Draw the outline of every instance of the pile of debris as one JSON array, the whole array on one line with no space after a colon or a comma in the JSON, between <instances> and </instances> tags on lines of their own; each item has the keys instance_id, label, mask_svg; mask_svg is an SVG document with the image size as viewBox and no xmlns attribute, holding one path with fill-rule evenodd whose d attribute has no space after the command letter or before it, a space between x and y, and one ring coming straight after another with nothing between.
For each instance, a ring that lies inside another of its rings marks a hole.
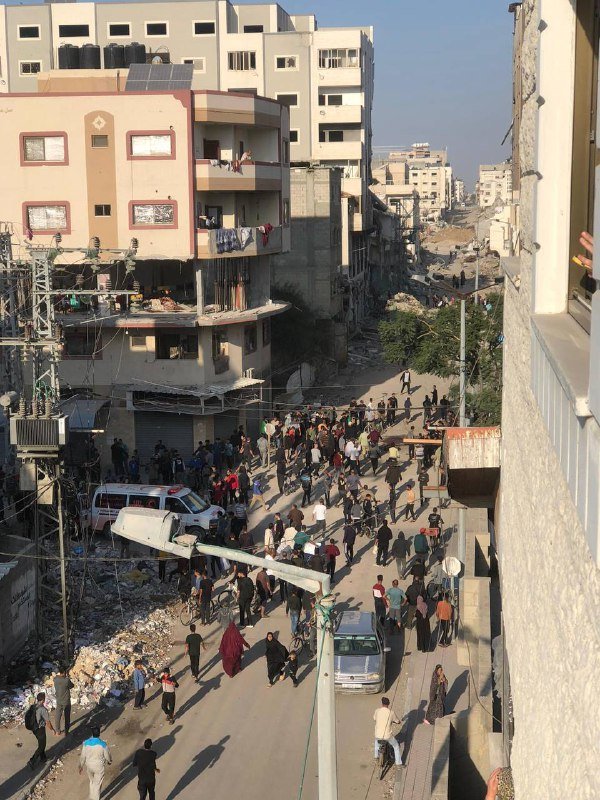
<instances>
[{"instance_id":1,"label":"pile of debris","mask_svg":"<svg viewBox=\"0 0 600 800\"><path fill-rule=\"evenodd\" d=\"M423 314L426 312L426 308L422 304L417 298L410 294L402 292L399 292L386 302L386 311L404 311L412 313Z\"/></svg>"},{"instance_id":2,"label":"pile of debris","mask_svg":"<svg viewBox=\"0 0 600 800\"><path fill-rule=\"evenodd\" d=\"M74 647L76 656L69 673L74 686L71 695L73 705L87 708L95 705L114 706L127 700L132 692L132 674L135 660L142 659L149 675L159 671L166 663L173 640L172 632L176 608L172 591L158 583L155 565L139 561L134 569L125 563L116 580L114 563L103 558L114 551L105 545L96 551L98 558L88 557L85 593L79 606ZM47 659L36 667L34 651L23 651L19 664L13 664L14 674L24 676L16 686L0 691L0 725L20 724L31 698L41 691L46 692L46 706L55 708L54 678L60 662L60 646Z\"/></svg>"}]
</instances>

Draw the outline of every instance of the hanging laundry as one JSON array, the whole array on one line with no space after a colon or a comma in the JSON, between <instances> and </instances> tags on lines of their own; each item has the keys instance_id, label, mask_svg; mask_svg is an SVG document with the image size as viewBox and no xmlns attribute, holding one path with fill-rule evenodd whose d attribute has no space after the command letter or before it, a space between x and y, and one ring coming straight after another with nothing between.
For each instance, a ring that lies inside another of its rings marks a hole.
<instances>
[{"instance_id":1,"label":"hanging laundry","mask_svg":"<svg viewBox=\"0 0 600 800\"><path fill-rule=\"evenodd\" d=\"M252 240L252 228L248 227L242 227L238 229L239 237L242 251Z\"/></svg>"},{"instance_id":2,"label":"hanging laundry","mask_svg":"<svg viewBox=\"0 0 600 800\"><path fill-rule=\"evenodd\" d=\"M219 167L221 166L219 160L215 159L211 159L210 161L210 165Z\"/></svg>"},{"instance_id":3,"label":"hanging laundry","mask_svg":"<svg viewBox=\"0 0 600 800\"><path fill-rule=\"evenodd\" d=\"M270 223L266 223L266 224L258 227L257 229L262 235L262 241L263 247L267 245L269 240L269 236L273 229L273 227Z\"/></svg>"},{"instance_id":4,"label":"hanging laundry","mask_svg":"<svg viewBox=\"0 0 600 800\"><path fill-rule=\"evenodd\" d=\"M240 250L241 248L236 229L229 229L221 228L216 231L215 240L218 255L224 252L231 252L235 250Z\"/></svg>"}]
</instances>

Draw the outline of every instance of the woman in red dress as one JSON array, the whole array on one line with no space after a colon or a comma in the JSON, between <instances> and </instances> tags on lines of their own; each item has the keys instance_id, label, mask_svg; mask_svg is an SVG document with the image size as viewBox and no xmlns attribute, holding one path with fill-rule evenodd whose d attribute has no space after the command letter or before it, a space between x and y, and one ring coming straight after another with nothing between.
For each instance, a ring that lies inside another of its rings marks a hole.
<instances>
[{"instance_id":1,"label":"woman in red dress","mask_svg":"<svg viewBox=\"0 0 600 800\"><path fill-rule=\"evenodd\" d=\"M222 658L223 668L225 672L229 677L233 677L242 669L241 662L244 647L249 648L250 646L239 632L233 620L224 633L220 643L219 652Z\"/></svg>"}]
</instances>

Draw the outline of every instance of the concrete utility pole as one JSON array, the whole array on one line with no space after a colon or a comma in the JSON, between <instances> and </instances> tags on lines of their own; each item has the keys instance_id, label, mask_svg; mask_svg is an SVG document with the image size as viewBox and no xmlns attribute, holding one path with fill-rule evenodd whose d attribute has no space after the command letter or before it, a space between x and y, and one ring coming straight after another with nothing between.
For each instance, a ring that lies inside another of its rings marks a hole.
<instances>
[{"instance_id":1,"label":"concrete utility pole","mask_svg":"<svg viewBox=\"0 0 600 800\"><path fill-rule=\"evenodd\" d=\"M459 417L459 423L460 427L465 427L466 423L466 295L462 294L460 302L460 375L459 390L460 394ZM459 527L458 558L464 565L466 557L466 511L462 504L459 510Z\"/></svg>"}]
</instances>

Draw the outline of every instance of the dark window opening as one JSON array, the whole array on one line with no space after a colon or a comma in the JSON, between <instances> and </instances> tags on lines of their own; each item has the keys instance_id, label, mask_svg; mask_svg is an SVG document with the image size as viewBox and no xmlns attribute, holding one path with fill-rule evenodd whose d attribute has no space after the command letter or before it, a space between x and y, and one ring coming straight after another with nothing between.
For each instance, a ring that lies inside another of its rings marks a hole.
<instances>
[{"instance_id":1,"label":"dark window opening","mask_svg":"<svg viewBox=\"0 0 600 800\"><path fill-rule=\"evenodd\" d=\"M40 30L39 26L35 25L31 26L19 26L19 39L36 39L40 38Z\"/></svg>"},{"instance_id":2,"label":"dark window opening","mask_svg":"<svg viewBox=\"0 0 600 800\"><path fill-rule=\"evenodd\" d=\"M66 333L64 343L64 353L66 357L91 357L102 348L102 344L100 340L93 331L88 332L70 332Z\"/></svg>"},{"instance_id":3,"label":"dark window opening","mask_svg":"<svg viewBox=\"0 0 600 800\"><path fill-rule=\"evenodd\" d=\"M154 23L146 23L146 36L167 36L167 22L156 22Z\"/></svg>"},{"instance_id":4,"label":"dark window opening","mask_svg":"<svg viewBox=\"0 0 600 800\"><path fill-rule=\"evenodd\" d=\"M64 25L59 25L59 38L64 38L89 37L89 25L77 24L68 24Z\"/></svg>"},{"instance_id":5,"label":"dark window opening","mask_svg":"<svg viewBox=\"0 0 600 800\"><path fill-rule=\"evenodd\" d=\"M156 358L160 360L195 360L198 356L198 338L197 334L160 333L156 337Z\"/></svg>"},{"instance_id":6,"label":"dark window opening","mask_svg":"<svg viewBox=\"0 0 600 800\"><path fill-rule=\"evenodd\" d=\"M296 107L298 104L298 95L294 93L295 94L277 94L277 101L281 104L288 107Z\"/></svg>"},{"instance_id":7,"label":"dark window opening","mask_svg":"<svg viewBox=\"0 0 600 800\"><path fill-rule=\"evenodd\" d=\"M262 321L262 334L263 346L269 345L271 341L271 319L267 319Z\"/></svg>"},{"instance_id":8,"label":"dark window opening","mask_svg":"<svg viewBox=\"0 0 600 800\"><path fill-rule=\"evenodd\" d=\"M126 37L130 35L130 25L127 23L109 23L109 36L118 37Z\"/></svg>"},{"instance_id":9,"label":"dark window opening","mask_svg":"<svg viewBox=\"0 0 600 800\"><path fill-rule=\"evenodd\" d=\"M91 140L92 148L104 148L108 147L108 135L92 135Z\"/></svg>"},{"instance_id":10,"label":"dark window opening","mask_svg":"<svg viewBox=\"0 0 600 800\"><path fill-rule=\"evenodd\" d=\"M244 327L244 354L249 354L255 352L257 348L257 328L256 324L252 324Z\"/></svg>"},{"instance_id":11,"label":"dark window opening","mask_svg":"<svg viewBox=\"0 0 600 800\"><path fill-rule=\"evenodd\" d=\"M337 131L333 130L329 132L328 138L329 142L344 142L344 131Z\"/></svg>"},{"instance_id":12,"label":"dark window opening","mask_svg":"<svg viewBox=\"0 0 600 800\"><path fill-rule=\"evenodd\" d=\"M94 207L94 212L96 217L111 217L111 205L105 204L96 204Z\"/></svg>"},{"instance_id":13,"label":"dark window opening","mask_svg":"<svg viewBox=\"0 0 600 800\"><path fill-rule=\"evenodd\" d=\"M207 35L215 33L215 22L194 22L194 31L195 35Z\"/></svg>"},{"instance_id":14,"label":"dark window opening","mask_svg":"<svg viewBox=\"0 0 600 800\"><path fill-rule=\"evenodd\" d=\"M264 30L264 26L262 25L244 25L244 32L247 33L262 33Z\"/></svg>"},{"instance_id":15,"label":"dark window opening","mask_svg":"<svg viewBox=\"0 0 600 800\"><path fill-rule=\"evenodd\" d=\"M289 139L291 143L297 143L299 139L298 132L298 130L290 130L289 135Z\"/></svg>"}]
</instances>

